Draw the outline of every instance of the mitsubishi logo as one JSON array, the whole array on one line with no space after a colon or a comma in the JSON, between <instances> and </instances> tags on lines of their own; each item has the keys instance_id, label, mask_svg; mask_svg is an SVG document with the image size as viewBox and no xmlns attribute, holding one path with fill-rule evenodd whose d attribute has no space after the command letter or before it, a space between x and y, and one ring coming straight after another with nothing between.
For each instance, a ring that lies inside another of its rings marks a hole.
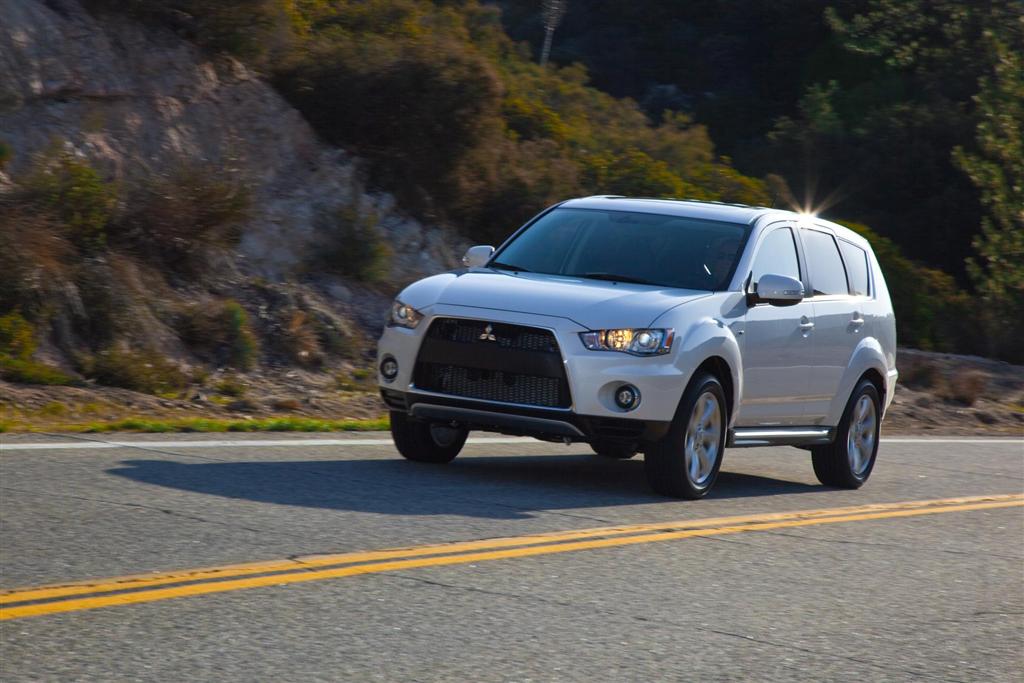
<instances>
[{"instance_id":1,"label":"mitsubishi logo","mask_svg":"<svg viewBox=\"0 0 1024 683\"><path fill-rule=\"evenodd\" d=\"M484 341L497 341L496 337L493 333L493 329L492 324L488 323L485 328L483 332L479 335L478 339Z\"/></svg>"}]
</instances>

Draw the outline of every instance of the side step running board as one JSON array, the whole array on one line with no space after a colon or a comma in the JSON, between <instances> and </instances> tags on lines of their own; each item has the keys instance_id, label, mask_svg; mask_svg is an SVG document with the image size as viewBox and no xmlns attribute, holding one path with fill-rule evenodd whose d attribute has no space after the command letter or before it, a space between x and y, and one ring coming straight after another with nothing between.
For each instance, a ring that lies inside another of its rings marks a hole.
<instances>
[{"instance_id":1,"label":"side step running board","mask_svg":"<svg viewBox=\"0 0 1024 683\"><path fill-rule=\"evenodd\" d=\"M825 445L831 443L834 438L834 428L820 427L777 427L775 428L737 428L730 430L727 445L731 447L743 447L789 445L796 446Z\"/></svg>"}]
</instances>

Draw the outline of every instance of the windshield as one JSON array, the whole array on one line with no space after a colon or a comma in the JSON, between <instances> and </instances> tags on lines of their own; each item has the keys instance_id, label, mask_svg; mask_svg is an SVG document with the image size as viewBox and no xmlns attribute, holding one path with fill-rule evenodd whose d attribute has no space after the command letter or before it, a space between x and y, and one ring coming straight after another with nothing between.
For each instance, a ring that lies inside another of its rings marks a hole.
<instances>
[{"instance_id":1,"label":"windshield","mask_svg":"<svg viewBox=\"0 0 1024 683\"><path fill-rule=\"evenodd\" d=\"M669 287L712 291L726 288L750 231L749 226L743 224L646 213L568 208L555 210L541 217L497 254L489 265L494 268L647 284Z\"/></svg>"}]
</instances>

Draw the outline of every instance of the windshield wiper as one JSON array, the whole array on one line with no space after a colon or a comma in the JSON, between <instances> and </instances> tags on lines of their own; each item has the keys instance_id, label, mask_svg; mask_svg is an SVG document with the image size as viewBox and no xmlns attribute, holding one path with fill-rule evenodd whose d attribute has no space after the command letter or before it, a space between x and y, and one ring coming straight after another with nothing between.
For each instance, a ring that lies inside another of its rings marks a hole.
<instances>
[{"instance_id":1,"label":"windshield wiper","mask_svg":"<svg viewBox=\"0 0 1024 683\"><path fill-rule=\"evenodd\" d=\"M627 283L644 284L656 284L646 280L625 275L603 272L590 272L586 273L573 275L570 277L580 277L588 279L592 279L612 281Z\"/></svg>"},{"instance_id":2,"label":"windshield wiper","mask_svg":"<svg viewBox=\"0 0 1024 683\"><path fill-rule=\"evenodd\" d=\"M488 264L488 267L507 270L517 272L532 272L527 269L518 265L501 263L499 262L492 262Z\"/></svg>"}]
</instances>

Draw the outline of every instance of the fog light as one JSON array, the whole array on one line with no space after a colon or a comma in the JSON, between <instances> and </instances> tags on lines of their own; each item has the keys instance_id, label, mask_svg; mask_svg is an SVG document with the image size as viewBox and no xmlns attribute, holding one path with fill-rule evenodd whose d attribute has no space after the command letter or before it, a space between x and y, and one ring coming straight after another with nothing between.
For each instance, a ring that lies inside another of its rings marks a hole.
<instances>
[{"instance_id":1,"label":"fog light","mask_svg":"<svg viewBox=\"0 0 1024 683\"><path fill-rule=\"evenodd\" d=\"M384 358L380 366L380 373L386 381L390 381L394 380L398 373L398 364L396 360L390 356Z\"/></svg>"},{"instance_id":2,"label":"fog light","mask_svg":"<svg viewBox=\"0 0 1024 683\"><path fill-rule=\"evenodd\" d=\"M641 398L639 390L634 385L626 384L619 387L615 393L614 399L617 406L625 410L633 410L639 405Z\"/></svg>"}]
</instances>

